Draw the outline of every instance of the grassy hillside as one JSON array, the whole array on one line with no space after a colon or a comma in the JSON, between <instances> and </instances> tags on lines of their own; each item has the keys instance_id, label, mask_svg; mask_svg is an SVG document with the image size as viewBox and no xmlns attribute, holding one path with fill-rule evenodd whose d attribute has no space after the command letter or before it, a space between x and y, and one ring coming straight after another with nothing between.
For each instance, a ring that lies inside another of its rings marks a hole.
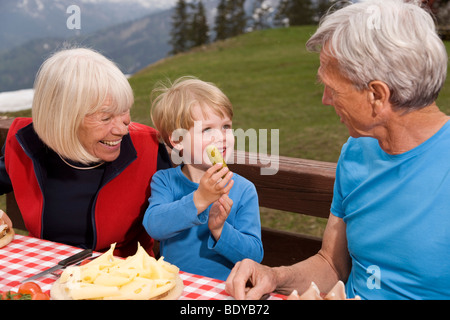
<instances>
[{"instance_id":1,"label":"grassy hillside","mask_svg":"<svg viewBox=\"0 0 450 320\"><path fill-rule=\"evenodd\" d=\"M149 117L150 103L150 92L158 81L167 79L174 80L180 76L191 75L216 83L229 97L234 105L235 113L233 128L280 129L280 155L327 161L337 161L341 147L348 137L347 129L339 121L332 107L321 105L322 87L316 83L316 74L320 59L317 54L306 52L305 43L316 28L312 26L282 29L274 29L248 34L163 60L139 72L130 79L136 95L136 104L133 110L133 119L151 125ZM438 103L450 115L450 82L448 80Z\"/></svg>"},{"instance_id":2,"label":"grassy hillside","mask_svg":"<svg viewBox=\"0 0 450 320\"><path fill-rule=\"evenodd\" d=\"M336 161L342 144L346 139L346 130L338 123L333 108L321 106L321 87L316 84L316 74L319 63L318 55L306 52L304 43L314 31L314 27L300 27L302 28L275 29L248 34L211 45L191 52L166 59L143 70L130 79L136 95L136 104L133 111L133 118L149 124L149 94L157 81L167 79L173 80L184 75L194 75L203 80L215 83L228 95L234 106L235 114L233 128L250 129L280 129L280 154L289 156L332 161Z\"/></svg>"},{"instance_id":3,"label":"grassy hillside","mask_svg":"<svg viewBox=\"0 0 450 320\"><path fill-rule=\"evenodd\" d=\"M196 49L190 52L167 58L142 70L129 79L135 93L136 103L132 110L132 117L134 121L151 125L150 114L150 93L158 81L169 79L173 81L180 76L192 75L216 84L226 93L233 103L235 112L233 127L246 129L280 129L279 149L281 155L326 161L337 161L341 147L348 137L347 129L339 121L332 107L321 105L322 86L316 83L316 75L319 64L319 55L305 51L305 43L316 28L312 26L269 30L251 33ZM300 216L296 214L282 214L269 210L262 212L263 225L271 227L316 235L321 235L324 225L323 220ZM450 115L450 80L447 81L437 103L443 111ZM29 111L14 114L17 115L29 115ZM446 41L446 46L450 53L450 42Z\"/></svg>"},{"instance_id":4,"label":"grassy hillside","mask_svg":"<svg viewBox=\"0 0 450 320\"><path fill-rule=\"evenodd\" d=\"M317 54L306 52L305 43L315 30L316 26L308 26L279 29L273 29L251 33L195 49L187 53L167 58L145 68L129 79L134 91L136 103L132 110L133 121L152 125L150 118L150 94L156 83L162 80L174 80L181 76L191 75L218 85L233 102L235 114L232 127L246 129L280 129L280 155L327 161L337 161L341 147L348 137L347 129L339 121L332 107L321 105L322 86L316 83L316 75L319 64L319 58ZM445 113L450 114L450 81L448 78L437 103ZM32 113L28 110L15 113L4 114L11 116L28 116ZM446 41L447 49L450 53L450 42Z\"/></svg>"},{"instance_id":5,"label":"grassy hillside","mask_svg":"<svg viewBox=\"0 0 450 320\"><path fill-rule=\"evenodd\" d=\"M158 81L169 79L173 81L180 76L191 75L196 76L203 80L215 83L227 94L234 106L235 114L233 121L233 128L252 129L280 129L279 151L281 155L326 161L337 161L342 145L348 138L348 132L344 125L340 123L332 107L321 105L322 86L317 84L316 75L319 64L319 58L317 54L307 52L305 48L306 41L313 33L316 26L281 29L274 29L252 33L197 49L191 52L166 59L145 69L133 76L130 80L136 96L136 102L133 112L134 120L152 125L149 117L150 103L150 92ZM325 220L290 213L262 209L261 216L263 226L320 236L324 233ZM446 113L450 115L450 81L447 81L438 103ZM446 41L448 52L450 52L450 42Z\"/></svg>"}]
</instances>

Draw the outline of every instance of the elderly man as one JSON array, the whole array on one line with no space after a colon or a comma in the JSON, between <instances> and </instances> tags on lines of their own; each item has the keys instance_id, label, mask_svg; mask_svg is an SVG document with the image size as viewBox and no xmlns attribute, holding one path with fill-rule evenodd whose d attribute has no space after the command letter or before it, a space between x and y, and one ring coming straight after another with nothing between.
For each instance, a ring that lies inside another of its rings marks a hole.
<instances>
[{"instance_id":1,"label":"elderly man","mask_svg":"<svg viewBox=\"0 0 450 320\"><path fill-rule=\"evenodd\" d=\"M324 85L323 104L333 106L342 123L346 125L351 136L343 148L338 164L331 212L324 236L322 248L316 255L294 265L271 268L246 260L238 262L227 280L226 290L238 299L256 299L269 292L276 291L287 294L295 290L302 294L314 280L321 292L327 292L339 280L346 282L346 295L351 298L357 295L364 299L448 299L450 295L450 163L450 118L439 109L435 102L446 78L448 57L444 45L437 35L432 17L416 3L397 0L369 0L348 6L325 17L307 44L308 50L320 52L320 66L317 76ZM248 280L253 284L252 288L244 288Z\"/></svg>"}]
</instances>

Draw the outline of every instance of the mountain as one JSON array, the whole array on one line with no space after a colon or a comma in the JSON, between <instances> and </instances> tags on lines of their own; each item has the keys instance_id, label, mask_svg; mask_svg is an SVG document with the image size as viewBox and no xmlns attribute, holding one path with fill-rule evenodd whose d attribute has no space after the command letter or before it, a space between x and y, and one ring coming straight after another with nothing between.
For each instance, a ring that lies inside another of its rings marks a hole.
<instances>
[{"instance_id":1,"label":"mountain","mask_svg":"<svg viewBox=\"0 0 450 320\"><path fill-rule=\"evenodd\" d=\"M132 74L147 66L167 56L171 49L169 43L172 19L174 12L173 6L168 5L176 0L167 1L153 0L81 0L77 1L69 0L24 0L18 1L2 0L0 7L0 24L11 23L2 21L3 9L7 8L11 15L15 13L29 18L28 22L23 22L23 29L38 31L39 38L35 33L28 42L14 48L0 52L0 92L31 88L37 71L44 60L50 53L67 46L78 46L89 47L99 51L116 62L124 73ZM67 30L66 21L71 14L64 13L68 5L75 3L80 6L81 18L81 30ZM203 0L213 38L214 22L218 0ZM136 15L139 7L142 12L149 10L157 11L126 22L118 23L117 20ZM246 1L246 11L250 16L254 0ZM12 30L11 34L26 34L16 25L16 31ZM111 24L94 32L89 31L107 23ZM269 0L273 6L279 0ZM45 25L51 26L58 25L63 27L45 27ZM164 6L169 6L169 9L163 10Z\"/></svg>"},{"instance_id":2,"label":"mountain","mask_svg":"<svg viewBox=\"0 0 450 320\"><path fill-rule=\"evenodd\" d=\"M104 28L140 18L146 15L171 8L175 4L175 0L52 0L1 0L0 5L0 52L25 43L33 39L50 37L57 38L65 38L82 35L87 35ZM80 29L71 29L67 28L67 22L74 12L71 6L79 7Z\"/></svg>"},{"instance_id":3,"label":"mountain","mask_svg":"<svg viewBox=\"0 0 450 320\"><path fill-rule=\"evenodd\" d=\"M132 22L126 23L102 30L87 37L78 37L73 40L79 43L83 46L88 46L100 51L117 63L123 72L127 74L131 74L152 63L162 58L166 57L171 48L168 42L170 35L172 10L165 10L157 14L153 14Z\"/></svg>"},{"instance_id":4,"label":"mountain","mask_svg":"<svg viewBox=\"0 0 450 320\"><path fill-rule=\"evenodd\" d=\"M95 49L116 62L124 73L132 73L149 64L165 57L170 50L168 42L172 10L166 10L132 21L105 28L99 31L86 35L81 35L68 38L50 37L34 39L29 41L22 45L6 51L0 54L0 92L31 88L37 71L44 60L53 52L65 47L83 46Z\"/></svg>"},{"instance_id":5,"label":"mountain","mask_svg":"<svg viewBox=\"0 0 450 320\"><path fill-rule=\"evenodd\" d=\"M31 88L37 71L42 63L48 55L57 50L66 47L80 46L93 48L116 62L124 73L131 74L167 56L171 49L169 42L173 10L171 9L156 12L145 16L138 19L107 27L95 32L66 38L58 37L44 37L31 40L22 45L0 53L0 92ZM208 11L210 23L213 23L214 12L217 4L217 0L205 1L205 7Z\"/></svg>"}]
</instances>

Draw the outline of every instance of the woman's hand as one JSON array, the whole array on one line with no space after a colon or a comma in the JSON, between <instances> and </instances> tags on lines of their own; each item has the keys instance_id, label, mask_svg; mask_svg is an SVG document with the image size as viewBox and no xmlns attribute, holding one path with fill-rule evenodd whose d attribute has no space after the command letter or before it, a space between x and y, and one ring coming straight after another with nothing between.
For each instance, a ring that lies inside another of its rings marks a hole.
<instances>
[{"instance_id":1,"label":"woman's hand","mask_svg":"<svg viewBox=\"0 0 450 320\"><path fill-rule=\"evenodd\" d=\"M227 194L230 190L234 183L231 179L233 174L227 167L222 168L222 164L217 164L207 170L201 179L198 189L194 193L193 199L196 207L199 213L200 213L207 209L209 205L218 200L222 195Z\"/></svg>"},{"instance_id":2,"label":"woman's hand","mask_svg":"<svg viewBox=\"0 0 450 320\"><path fill-rule=\"evenodd\" d=\"M220 237L224 224L231 210L233 203L232 199L229 198L228 194L225 194L220 197L218 201L214 202L209 212L208 226L211 232L211 233L217 242Z\"/></svg>"}]
</instances>

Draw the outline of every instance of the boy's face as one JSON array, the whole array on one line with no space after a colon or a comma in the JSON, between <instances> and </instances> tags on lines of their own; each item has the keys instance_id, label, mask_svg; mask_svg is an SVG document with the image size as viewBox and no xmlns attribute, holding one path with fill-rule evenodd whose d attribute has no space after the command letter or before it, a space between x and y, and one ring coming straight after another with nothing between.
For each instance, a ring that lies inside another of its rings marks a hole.
<instances>
[{"instance_id":1,"label":"boy's face","mask_svg":"<svg viewBox=\"0 0 450 320\"><path fill-rule=\"evenodd\" d=\"M205 106L203 112L200 106L196 105L192 110L195 121L194 126L189 129L188 134L184 135L182 143L183 149L183 160L185 164L194 164L201 165L208 169L212 165L206 153L206 147L211 144L216 145L226 162L230 156L232 156L234 152L234 135L232 131L232 121L228 116L222 117L214 112L212 108Z\"/></svg>"}]
</instances>

